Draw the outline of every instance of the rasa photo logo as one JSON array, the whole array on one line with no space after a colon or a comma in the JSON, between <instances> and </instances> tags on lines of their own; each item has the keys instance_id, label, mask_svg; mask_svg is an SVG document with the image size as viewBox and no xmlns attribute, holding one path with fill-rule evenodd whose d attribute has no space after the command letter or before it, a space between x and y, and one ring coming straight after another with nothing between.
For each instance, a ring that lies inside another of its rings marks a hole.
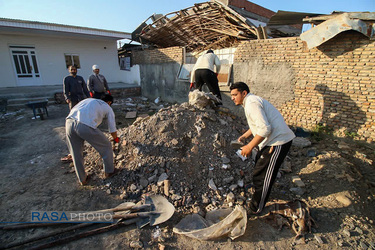
<instances>
[{"instance_id":1,"label":"rasa photo logo","mask_svg":"<svg viewBox=\"0 0 375 250\"><path fill-rule=\"evenodd\" d=\"M92 223L96 222L101 223L113 223L113 212L92 212L70 211L31 211L31 222L54 223L81 223L88 222Z\"/></svg>"}]
</instances>

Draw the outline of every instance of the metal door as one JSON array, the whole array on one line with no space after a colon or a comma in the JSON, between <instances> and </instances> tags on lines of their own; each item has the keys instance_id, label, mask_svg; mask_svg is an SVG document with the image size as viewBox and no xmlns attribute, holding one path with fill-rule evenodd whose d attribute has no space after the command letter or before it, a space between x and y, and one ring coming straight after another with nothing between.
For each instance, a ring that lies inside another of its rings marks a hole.
<instances>
[{"instance_id":1,"label":"metal door","mask_svg":"<svg viewBox=\"0 0 375 250\"><path fill-rule=\"evenodd\" d=\"M26 86L41 85L41 79L35 49L34 47L16 46L10 46L12 59L15 72L16 73L17 83L18 86Z\"/></svg>"}]
</instances>

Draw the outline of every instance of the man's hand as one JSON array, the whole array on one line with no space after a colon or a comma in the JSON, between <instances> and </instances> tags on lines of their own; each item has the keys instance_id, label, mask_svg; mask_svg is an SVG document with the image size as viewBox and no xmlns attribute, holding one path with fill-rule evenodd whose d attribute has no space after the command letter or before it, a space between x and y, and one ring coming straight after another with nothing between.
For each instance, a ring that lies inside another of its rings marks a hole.
<instances>
[{"instance_id":1,"label":"man's hand","mask_svg":"<svg viewBox=\"0 0 375 250\"><path fill-rule=\"evenodd\" d=\"M66 99L66 102L69 103L72 101L70 99Z\"/></svg>"},{"instance_id":2,"label":"man's hand","mask_svg":"<svg viewBox=\"0 0 375 250\"><path fill-rule=\"evenodd\" d=\"M247 157L248 157L250 156L252 151L252 147L248 146L250 145L246 145L242 147L241 150L241 155Z\"/></svg>"},{"instance_id":3,"label":"man's hand","mask_svg":"<svg viewBox=\"0 0 375 250\"><path fill-rule=\"evenodd\" d=\"M195 88L195 86L194 82L191 82L190 86L190 90L193 88Z\"/></svg>"}]
</instances>

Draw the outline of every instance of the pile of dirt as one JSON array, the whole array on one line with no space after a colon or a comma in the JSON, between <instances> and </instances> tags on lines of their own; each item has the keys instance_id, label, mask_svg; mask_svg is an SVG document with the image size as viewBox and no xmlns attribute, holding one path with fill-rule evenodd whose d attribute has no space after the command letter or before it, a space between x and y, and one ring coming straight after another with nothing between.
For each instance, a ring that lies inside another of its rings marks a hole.
<instances>
[{"instance_id":1,"label":"pile of dirt","mask_svg":"<svg viewBox=\"0 0 375 250\"><path fill-rule=\"evenodd\" d=\"M249 199L246 188L251 186L249 162L244 162L236 154L236 150L230 147L230 141L235 140L243 133L246 126L225 108L219 108L213 109L209 107L201 109L185 103L160 109L156 114L143 118L138 118L131 126L117 130L122 142L115 158L116 168L121 169L120 173L109 180L100 180L104 186L108 187L110 193L117 192L125 199L136 199L144 193L155 193L168 195L179 212L190 213L194 207L203 205L211 209L224 205L227 195L231 192L242 198L236 202L242 205ZM99 156L93 148L87 146L85 159L88 166L88 171L99 177L102 170L102 163ZM169 190L165 191L164 180L168 180L170 184Z\"/></svg>"},{"instance_id":2,"label":"pile of dirt","mask_svg":"<svg viewBox=\"0 0 375 250\"><path fill-rule=\"evenodd\" d=\"M230 142L237 139L247 128L246 122L231 114L227 108L198 107L185 103L159 109L154 115L136 119L129 127L118 129L122 142L115 159L116 167L122 171L108 180L102 178L102 162L96 151L90 147L85 147L87 169L93 176L91 185L104 190L109 194L130 201L138 201L143 194L163 194L175 205L178 218L191 213L204 213L215 208L232 207L238 204L246 208L251 198L252 176L252 163L249 159L244 161L236 154L236 150L230 146ZM371 237L373 233L374 215L373 209L375 192L373 168L374 155L370 148L362 147L354 143L346 144L344 139L296 137L288 155L281 168L271 194L270 200L278 200L291 201L297 199L304 200L309 206L317 225L329 230L338 229L333 235L317 234L315 238L316 242L330 241L337 242L338 246L349 246L372 245ZM284 225L276 224L269 222L278 229ZM312 228L315 233L323 229ZM164 185L168 185L167 191Z\"/></svg>"}]
</instances>

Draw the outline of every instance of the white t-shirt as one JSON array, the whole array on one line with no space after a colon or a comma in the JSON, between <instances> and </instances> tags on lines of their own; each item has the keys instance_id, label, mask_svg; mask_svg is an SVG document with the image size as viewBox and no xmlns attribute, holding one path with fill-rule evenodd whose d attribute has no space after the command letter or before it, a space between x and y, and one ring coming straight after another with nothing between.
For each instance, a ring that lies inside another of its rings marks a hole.
<instances>
[{"instance_id":1,"label":"white t-shirt","mask_svg":"<svg viewBox=\"0 0 375 250\"><path fill-rule=\"evenodd\" d=\"M72 109L66 119L73 119L95 129L102 123L103 119L107 118L108 122L108 129L110 133L117 132L115 121L115 115L111 107L105 102L99 99L88 98L81 101L76 105Z\"/></svg>"},{"instance_id":2,"label":"white t-shirt","mask_svg":"<svg viewBox=\"0 0 375 250\"><path fill-rule=\"evenodd\" d=\"M275 146L284 144L292 140L296 136L290 128L289 128L281 114L272 104L265 100L260 97L250 93L244 98L243 104L245 111L246 118L250 129L252 132L253 136L258 135L266 138L258 145L260 149L266 146Z\"/></svg>"},{"instance_id":3,"label":"white t-shirt","mask_svg":"<svg viewBox=\"0 0 375 250\"><path fill-rule=\"evenodd\" d=\"M191 72L191 82L194 82L195 80L195 70L200 69L208 69L214 72L214 67L216 64L216 71L217 73L220 71L221 65L219 58L213 53L207 53L202 55L198 58L198 59Z\"/></svg>"}]
</instances>

